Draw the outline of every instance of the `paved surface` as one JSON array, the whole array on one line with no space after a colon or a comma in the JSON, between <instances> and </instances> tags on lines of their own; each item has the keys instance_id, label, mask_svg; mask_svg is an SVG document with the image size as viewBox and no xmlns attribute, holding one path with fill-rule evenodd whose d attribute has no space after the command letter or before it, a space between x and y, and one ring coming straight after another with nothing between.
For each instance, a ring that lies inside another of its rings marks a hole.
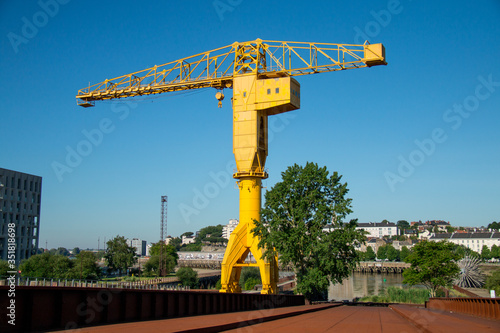
<instances>
[{"instance_id":1,"label":"paved surface","mask_svg":"<svg viewBox=\"0 0 500 333\"><path fill-rule=\"evenodd\" d=\"M263 332L363 332L451 332L455 333L466 332L500 332L500 321L489 320L453 313L446 313L403 305L394 305L390 307L327 305L309 305L276 309L190 317L109 325L82 329L77 332L146 332L150 333L157 332L250 332L254 333Z\"/></svg>"}]
</instances>

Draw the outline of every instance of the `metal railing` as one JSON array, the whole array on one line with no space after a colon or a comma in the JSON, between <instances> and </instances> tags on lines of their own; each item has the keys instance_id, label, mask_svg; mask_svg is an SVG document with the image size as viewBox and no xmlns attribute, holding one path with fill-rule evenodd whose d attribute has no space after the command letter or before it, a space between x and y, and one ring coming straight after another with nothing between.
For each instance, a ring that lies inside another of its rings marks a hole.
<instances>
[{"instance_id":1,"label":"metal railing","mask_svg":"<svg viewBox=\"0 0 500 333\"><path fill-rule=\"evenodd\" d=\"M149 280L129 281L106 281L88 280L66 279L58 279L36 278L22 277L18 276L15 281L15 286L40 287L69 287L92 288L114 288L131 289L154 290L190 290L190 287L189 287L174 284L180 280L176 277L158 278ZM8 281L4 279L0 279L0 285L8 285Z\"/></svg>"}]
</instances>

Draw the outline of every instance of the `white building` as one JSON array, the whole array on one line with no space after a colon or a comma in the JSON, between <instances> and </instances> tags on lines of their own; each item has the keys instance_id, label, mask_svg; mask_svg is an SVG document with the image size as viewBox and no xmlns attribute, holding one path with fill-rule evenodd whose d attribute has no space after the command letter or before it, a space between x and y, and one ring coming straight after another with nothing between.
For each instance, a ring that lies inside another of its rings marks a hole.
<instances>
[{"instance_id":1,"label":"white building","mask_svg":"<svg viewBox=\"0 0 500 333\"><path fill-rule=\"evenodd\" d=\"M191 237L186 236L182 236L182 245L186 245L188 244L195 243L195 238L197 237L193 236L189 236Z\"/></svg>"},{"instance_id":2,"label":"white building","mask_svg":"<svg viewBox=\"0 0 500 333\"><path fill-rule=\"evenodd\" d=\"M146 254L146 249L147 243L145 240L141 240L137 238L132 238L134 239L127 239L127 245L128 245L135 248L136 249L135 251L138 256L145 256Z\"/></svg>"},{"instance_id":3,"label":"white building","mask_svg":"<svg viewBox=\"0 0 500 333\"><path fill-rule=\"evenodd\" d=\"M462 245L472 250L480 253L485 244L491 251L491 247L494 245L500 246L500 232L492 231L490 232L483 232L461 233L456 232L452 233L432 234L428 241L437 241L446 240L458 245Z\"/></svg>"},{"instance_id":4,"label":"white building","mask_svg":"<svg viewBox=\"0 0 500 333\"><path fill-rule=\"evenodd\" d=\"M385 223L370 222L368 223L358 223L357 230L364 230L368 233L365 235L369 238L379 238L397 236L398 234L398 230L396 224L391 222Z\"/></svg>"},{"instance_id":5,"label":"white building","mask_svg":"<svg viewBox=\"0 0 500 333\"><path fill-rule=\"evenodd\" d=\"M231 234L238 225L239 223L240 222L236 219L230 219L228 224L223 227L222 236L223 238L228 239L229 239Z\"/></svg>"}]
</instances>

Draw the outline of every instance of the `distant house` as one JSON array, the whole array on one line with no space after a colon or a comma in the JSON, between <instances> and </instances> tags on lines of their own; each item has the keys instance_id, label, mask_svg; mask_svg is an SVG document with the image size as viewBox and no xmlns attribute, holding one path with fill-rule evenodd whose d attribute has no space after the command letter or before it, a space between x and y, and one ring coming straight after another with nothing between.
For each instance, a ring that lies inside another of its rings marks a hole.
<instances>
[{"instance_id":1,"label":"distant house","mask_svg":"<svg viewBox=\"0 0 500 333\"><path fill-rule=\"evenodd\" d=\"M356 249L362 252L366 252L368 246L369 246L373 249L375 253L377 252L379 247L382 246L389 244L383 239L381 238L368 238L366 242L364 244L360 244Z\"/></svg>"},{"instance_id":2,"label":"distant house","mask_svg":"<svg viewBox=\"0 0 500 333\"><path fill-rule=\"evenodd\" d=\"M404 229L404 235L408 236L409 237L413 236L417 236L418 233L417 230L413 229Z\"/></svg>"},{"instance_id":3,"label":"distant house","mask_svg":"<svg viewBox=\"0 0 500 333\"><path fill-rule=\"evenodd\" d=\"M191 244L191 243L195 243L195 238L197 237L193 236L189 236L189 237L184 235L183 237L182 235L182 243L180 244L184 245Z\"/></svg>"},{"instance_id":4,"label":"distant house","mask_svg":"<svg viewBox=\"0 0 500 333\"><path fill-rule=\"evenodd\" d=\"M424 229L423 231L418 234L418 238L421 239L428 239L432 234L433 233L429 230L431 229Z\"/></svg>"},{"instance_id":5,"label":"distant house","mask_svg":"<svg viewBox=\"0 0 500 333\"><path fill-rule=\"evenodd\" d=\"M371 222L367 223L358 223L357 230L363 230L367 232L367 237L372 237L379 238L397 236L398 234L398 230L396 224L391 222L386 223Z\"/></svg>"},{"instance_id":6,"label":"distant house","mask_svg":"<svg viewBox=\"0 0 500 333\"><path fill-rule=\"evenodd\" d=\"M453 232L455 233L450 233L432 234L428 241L437 241L446 240L458 245L462 245L472 250L480 253L485 244L489 249L494 245L500 246L500 232L483 232L461 233Z\"/></svg>"},{"instance_id":7,"label":"distant house","mask_svg":"<svg viewBox=\"0 0 500 333\"><path fill-rule=\"evenodd\" d=\"M401 250L405 245L409 250L414 244L414 241L410 240L400 241L394 240L392 243L393 247L397 250Z\"/></svg>"}]
</instances>

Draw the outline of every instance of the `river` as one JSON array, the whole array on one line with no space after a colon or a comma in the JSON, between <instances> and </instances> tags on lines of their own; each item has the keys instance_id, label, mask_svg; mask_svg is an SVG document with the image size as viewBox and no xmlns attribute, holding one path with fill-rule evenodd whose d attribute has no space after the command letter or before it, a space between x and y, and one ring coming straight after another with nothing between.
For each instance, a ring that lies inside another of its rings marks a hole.
<instances>
[{"instance_id":1,"label":"river","mask_svg":"<svg viewBox=\"0 0 500 333\"><path fill-rule=\"evenodd\" d=\"M330 285L328 292L328 299L337 301L346 300L352 300L353 298L366 296L377 295L384 289L390 286L395 286L399 287L403 285L402 282L403 278L401 274L370 274L354 272L350 277L344 280L342 284Z\"/></svg>"}]
</instances>

